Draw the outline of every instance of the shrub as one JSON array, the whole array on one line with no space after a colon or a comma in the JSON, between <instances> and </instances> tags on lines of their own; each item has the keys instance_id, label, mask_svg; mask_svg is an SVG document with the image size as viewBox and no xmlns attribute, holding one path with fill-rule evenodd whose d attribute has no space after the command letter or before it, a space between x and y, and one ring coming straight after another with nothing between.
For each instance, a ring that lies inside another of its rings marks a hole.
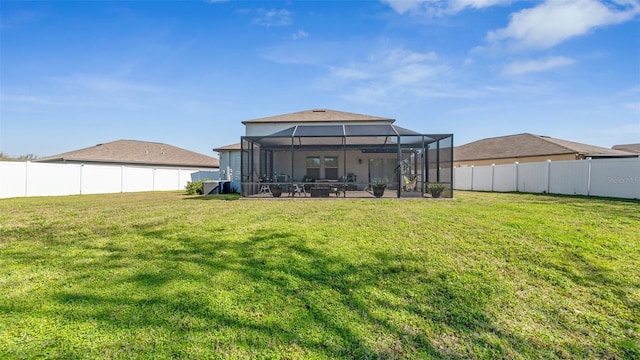
<instances>
[{"instance_id":1,"label":"shrub","mask_svg":"<svg viewBox=\"0 0 640 360\"><path fill-rule=\"evenodd\" d=\"M187 182L187 185L185 186L186 192L188 195L202 195L203 193L203 181L201 180L199 181L191 181Z\"/></svg>"}]
</instances>

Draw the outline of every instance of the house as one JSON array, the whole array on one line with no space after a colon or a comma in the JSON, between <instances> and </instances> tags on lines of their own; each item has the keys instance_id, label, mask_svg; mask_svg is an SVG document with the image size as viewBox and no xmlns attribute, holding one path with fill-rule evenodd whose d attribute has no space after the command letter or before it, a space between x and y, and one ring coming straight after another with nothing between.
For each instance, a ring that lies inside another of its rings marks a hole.
<instances>
[{"instance_id":1,"label":"house","mask_svg":"<svg viewBox=\"0 0 640 360\"><path fill-rule=\"evenodd\" d=\"M604 158L635 157L639 155L626 151L606 148L569 141L556 138L528 133L482 139L454 148L454 166L478 166L496 164L508 164L516 162L537 162L550 160L554 161L565 160L579 160L589 158Z\"/></svg>"},{"instance_id":2,"label":"house","mask_svg":"<svg viewBox=\"0 0 640 360\"><path fill-rule=\"evenodd\" d=\"M403 197L425 196L427 184L436 182L447 184L450 190L452 180L453 134L423 134L395 125L395 119L383 117L358 114L327 109L313 109L298 112L243 121L245 132L240 143L216 148L220 155L222 171L240 188L243 196L258 196L271 192L272 185L283 186L288 190L302 189L314 196L327 196L333 192L344 197L373 196L370 191L372 183L384 182L387 186L386 196Z\"/></svg>"},{"instance_id":3,"label":"house","mask_svg":"<svg viewBox=\"0 0 640 360\"><path fill-rule=\"evenodd\" d=\"M166 144L161 143L130 140L118 140L111 142L105 143L56 155L40 158L33 161L44 163L63 163L117 165L129 165L141 167L164 168L177 168L208 172L218 171L219 165L219 159Z\"/></svg>"},{"instance_id":4,"label":"house","mask_svg":"<svg viewBox=\"0 0 640 360\"><path fill-rule=\"evenodd\" d=\"M637 143L633 144L626 144L616 145L612 147L612 149L617 150L640 154L640 143Z\"/></svg>"}]
</instances>

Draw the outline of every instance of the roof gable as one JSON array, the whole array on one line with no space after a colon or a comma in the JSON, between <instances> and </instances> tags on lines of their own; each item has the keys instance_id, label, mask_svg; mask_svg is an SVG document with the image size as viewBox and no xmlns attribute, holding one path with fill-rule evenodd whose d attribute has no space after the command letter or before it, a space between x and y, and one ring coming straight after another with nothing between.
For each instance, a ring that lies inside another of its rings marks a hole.
<instances>
[{"instance_id":1,"label":"roof gable","mask_svg":"<svg viewBox=\"0 0 640 360\"><path fill-rule=\"evenodd\" d=\"M382 122L393 123L395 119L373 116L339 111L327 109L314 109L274 116L255 119L241 122L244 124L265 123L294 123L298 122L302 123L325 122Z\"/></svg>"},{"instance_id":2,"label":"roof gable","mask_svg":"<svg viewBox=\"0 0 640 360\"><path fill-rule=\"evenodd\" d=\"M158 165L204 167L219 167L219 160L215 158L166 144L153 142L148 142L132 140L119 140L115 141L47 157L37 159L38 162L59 162L63 161L82 162L120 163L135 164Z\"/></svg>"},{"instance_id":3,"label":"roof gable","mask_svg":"<svg viewBox=\"0 0 640 360\"><path fill-rule=\"evenodd\" d=\"M557 155L570 154L581 154L585 156L628 156L633 154L622 151L559 139L527 133L484 139L456 147L454 151L454 161L476 160L506 158L517 158L535 156Z\"/></svg>"},{"instance_id":4,"label":"roof gable","mask_svg":"<svg viewBox=\"0 0 640 360\"><path fill-rule=\"evenodd\" d=\"M622 144L613 146L612 149L617 150L625 151L629 152L638 153L640 154L640 143L635 143L637 144Z\"/></svg>"}]
</instances>

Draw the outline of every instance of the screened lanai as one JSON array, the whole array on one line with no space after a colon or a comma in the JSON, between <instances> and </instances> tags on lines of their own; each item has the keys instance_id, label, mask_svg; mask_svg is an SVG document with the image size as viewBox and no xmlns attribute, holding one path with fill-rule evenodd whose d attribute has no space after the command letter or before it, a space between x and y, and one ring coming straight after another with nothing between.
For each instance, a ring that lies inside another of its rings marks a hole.
<instances>
[{"instance_id":1,"label":"screened lanai","mask_svg":"<svg viewBox=\"0 0 640 360\"><path fill-rule=\"evenodd\" d=\"M428 184L438 183L446 186L442 197L452 197L453 159L453 134L422 134L391 124L353 124L349 125L298 125L264 136L243 136L241 144L241 192L244 197L269 197L282 190L282 196L307 197L375 197L374 188L384 184L384 197L429 197Z\"/></svg>"}]
</instances>

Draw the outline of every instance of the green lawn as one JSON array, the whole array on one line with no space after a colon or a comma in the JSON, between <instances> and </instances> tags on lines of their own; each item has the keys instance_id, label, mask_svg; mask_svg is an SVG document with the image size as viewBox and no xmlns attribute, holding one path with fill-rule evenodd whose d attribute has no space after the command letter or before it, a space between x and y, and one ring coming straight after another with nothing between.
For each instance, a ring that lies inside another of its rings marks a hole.
<instances>
[{"instance_id":1,"label":"green lawn","mask_svg":"<svg viewBox=\"0 0 640 360\"><path fill-rule=\"evenodd\" d=\"M640 202L596 198L457 192L455 200L310 199L225 201L210 197L190 197L175 192L8 199L0 200L0 358L97 358L104 359L212 358L307 359L344 358L364 359L485 358L640 358Z\"/></svg>"}]
</instances>

